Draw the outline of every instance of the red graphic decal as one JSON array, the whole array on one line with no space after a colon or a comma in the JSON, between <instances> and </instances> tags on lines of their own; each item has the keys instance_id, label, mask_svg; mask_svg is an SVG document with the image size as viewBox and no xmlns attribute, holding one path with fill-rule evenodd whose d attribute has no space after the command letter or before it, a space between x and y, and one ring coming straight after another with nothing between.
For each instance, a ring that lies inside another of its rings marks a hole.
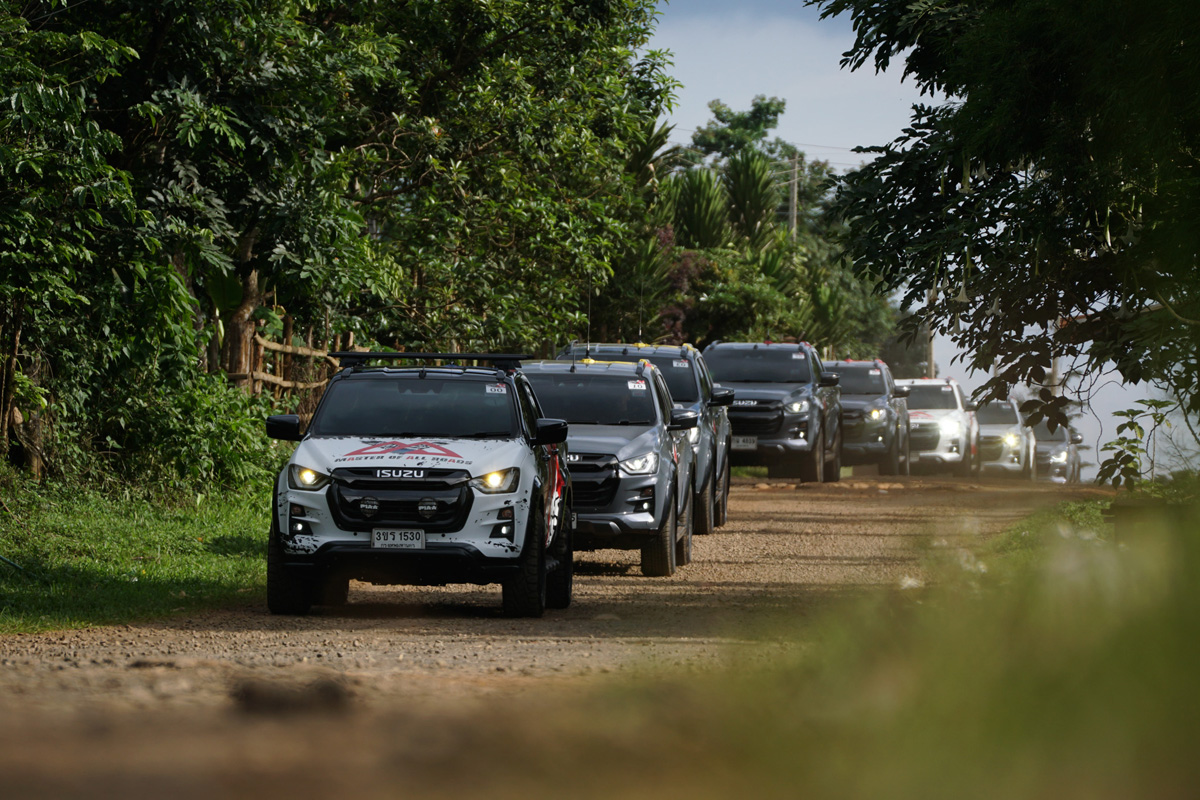
<instances>
[{"instance_id":1,"label":"red graphic decal","mask_svg":"<svg viewBox=\"0 0 1200 800\"><path fill-rule=\"evenodd\" d=\"M355 451L349 452L344 456L380 455L389 454L393 455L430 456L438 456L458 459L462 458L460 455L440 445L427 441L411 443L406 443L394 441L376 443Z\"/></svg>"}]
</instances>

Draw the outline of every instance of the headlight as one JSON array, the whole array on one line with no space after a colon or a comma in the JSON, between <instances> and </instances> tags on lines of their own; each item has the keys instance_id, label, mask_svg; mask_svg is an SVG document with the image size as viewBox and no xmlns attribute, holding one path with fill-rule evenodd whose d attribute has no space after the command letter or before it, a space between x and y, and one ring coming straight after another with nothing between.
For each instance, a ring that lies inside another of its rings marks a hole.
<instances>
[{"instance_id":1,"label":"headlight","mask_svg":"<svg viewBox=\"0 0 1200 800\"><path fill-rule=\"evenodd\" d=\"M470 487L486 494L495 494L506 493L515 491L519 483L520 473L519 468L514 467L489 473L473 478L469 483Z\"/></svg>"},{"instance_id":2,"label":"headlight","mask_svg":"<svg viewBox=\"0 0 1200 800\"><path fill-rule=\"evenodd\" d=\"M810 408L810 404L808 400L802 400L798 401L795 401L785 404L785 409L788 413L797 414L807 413Z\"/></svg>"},{"instance_id":3,"label":"headlight","mask_svg":"<svg viewBox=\"0 0 1200 800\"><path fill-rule=\"evenodd\" d=\"M619 462L620 469L627 474L632 475L644 475L654 473L657 469L658 461L658 457L656 453L648 453L638 456Z\"/></svg>"},{"instance_id":4,"label":"headlight","mask_svg":"<svg viewBox=\"0 0 1200 800\"><path fill-rule=\"evenodd\" d=\"M951 418L944 418L939 423L940 432L948 436L957 436L961 434L963 429L962 424L959 420Z\"/></svg>"},{"instance_id":5,"label":"headlight","mask_svg":"<svg viewBox=\"0 0 1200 800\"><path fill-rule=\"evenodd\" d=\"M1068 455L1067 451L1063 450L1062 451L1058 451L1052 454L1050 460L1055 463L1064 463L1068 460Z\"/></svg>"},{"instance_id":6,"label":"headlight","mask_svg":"<svg viewBox=\"0 0 1200 800\"><path fill-rule=\"evenodd\" d=\"M1019 443L1019 438L1017 434L1010 432L1003 435L1003 442L1005 446L1011 449L1015 449Z\"/></svg>"},{"instance_id":7,"label":"headlight","mask_svg":"<svg viewBox=\"0 0 1200 800\"><path fill-rule=\"evenodd\" d=\"M872 408L869 412L869 419L872 421L877 421L884 418L886 414L886 410L879 408Z\"/></svg>"},{"instance_id":8,"label":"headlight","mask_svg":"<svg viewBox=\"0 0 1200 800\"><path fill-rule=\"evenodd\" d=\"M330 477L313 469L297 464L289 466L288 482L291 489L316 490L323 488L329 482Z\"/></svg>"}]
</instances>

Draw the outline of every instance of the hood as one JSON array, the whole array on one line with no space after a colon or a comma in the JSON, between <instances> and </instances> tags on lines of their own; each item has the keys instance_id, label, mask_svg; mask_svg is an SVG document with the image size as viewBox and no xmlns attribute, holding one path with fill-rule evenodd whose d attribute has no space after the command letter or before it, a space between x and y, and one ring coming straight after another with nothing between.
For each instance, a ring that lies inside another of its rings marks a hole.
<instances>
[{"instance_id":1,"label":"hood","mask_svg":"<svg viewBox=\"0 0 1200 800\"><path fill-rule=\"evenodd\" d=\"M759 383L727 382L714 384L718 387L735 389L736 395L735 402L747 400L776 400L787 403L790 399L811 399L811 391L808 384L772 383Z\"/></svg>"},{"instance_id":2,"label":"hood","mask_svg":"<svg viewBox=\"0 0 1200 800\"><path fill-rule=\"evenodd\" d=\"M369 466L467 470L473 476L521 464L528 456L528 447L521 440L424 438L416 437L403 439L343 437L315 437L301 441L291 461L327 473L337 468Z\"/></svg>"},{"instance_id":3,"label":"hood","mask_svg":"<svg viewBox=\"0 0 1200 800\"><path fill-rule=\"evenodd\" d=\"M841 396L841 405L844 410L859 410L871 407L882 407L887 405L887 395L876 395L872 394L868 395L857 394L849 395L843 393Z\"/></svg>"},{"instance_id":4,"label":"hood","mask_svg":"<svg viewBox=\"0 0 1200 800\"><path fill-rule=\"evenodd\" d=\"M597 425L571 424L567 442L569 452L612 455L622 460L648 452L658 452L660 428L643 426Z\"/></svg>"}]
</instances>

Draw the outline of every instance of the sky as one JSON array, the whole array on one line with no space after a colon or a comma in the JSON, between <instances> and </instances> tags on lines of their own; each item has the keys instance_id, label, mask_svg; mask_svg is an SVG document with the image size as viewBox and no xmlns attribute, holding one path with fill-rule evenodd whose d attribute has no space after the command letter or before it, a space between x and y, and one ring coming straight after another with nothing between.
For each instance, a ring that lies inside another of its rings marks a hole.
<instances>
[{"instance_id":1,"label":"sky","mask_svg":"<svg viewBox=\"0 0 1200 800\"><path fill-rule=\"evenodd\" d=\"M675 126L672 142L689 145L693 131L712 119L707 103L717 98L736 111L748 110L756 94L784 99L788 106L773 134L799 147L809 159L826 160L840 172L859 166L864 157L852 152L855 146L882 145L896 138L909 121L912 104L934 102L921 96L911 79L902 80L903 63L896 62L886 73L876 73L872 63L853 73L840 67L841 55L853 45L854 34L848 18L820 19L820 10L806 6L802 0L660 0L658 26L650 47L672 51L674 66L669 72L684 85L677 91L677 104L667 121ZM1151 395L1147 388L1122 388L1111 375L1100 381L1105 387L1093 398L1092 411L1077 422L1091 450L1082 455L1094 464L1085 468L1084 479L1094 476L1099 444L1116 437L1113 411L1133 406L1134 399ZM987 380L986 374L969 374L961 363L953 361L959 352L947 337L935 338L935 356L941 375L954 377L970 391Z\"/></svg>"}]
</instances>

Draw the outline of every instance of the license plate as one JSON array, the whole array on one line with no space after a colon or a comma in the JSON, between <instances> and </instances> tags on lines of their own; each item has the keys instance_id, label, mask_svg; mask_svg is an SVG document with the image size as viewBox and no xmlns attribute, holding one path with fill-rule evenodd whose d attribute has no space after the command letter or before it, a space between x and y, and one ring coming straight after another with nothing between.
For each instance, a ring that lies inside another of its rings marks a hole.
<instances>
[{"instance_id":1,"label":"license plate","mask_svg":"<svg viewBox=\"0 0 1200 800\"><path fill-rule=\"evenodd\" d=\"M372 547L386 549L425 549L425 531L415 529L374 529L372 536Z\"/></svg>"},{"instance_id":2,"label":"license plate","mask_svg":"<svg viewBox=\"0 0 1200 800\"><path fill-rule=\"evenodd\" d=\"M755 450L757 447L757 436L732 436L731 447L734 450Z\"/></svg>"}]
</instances>

